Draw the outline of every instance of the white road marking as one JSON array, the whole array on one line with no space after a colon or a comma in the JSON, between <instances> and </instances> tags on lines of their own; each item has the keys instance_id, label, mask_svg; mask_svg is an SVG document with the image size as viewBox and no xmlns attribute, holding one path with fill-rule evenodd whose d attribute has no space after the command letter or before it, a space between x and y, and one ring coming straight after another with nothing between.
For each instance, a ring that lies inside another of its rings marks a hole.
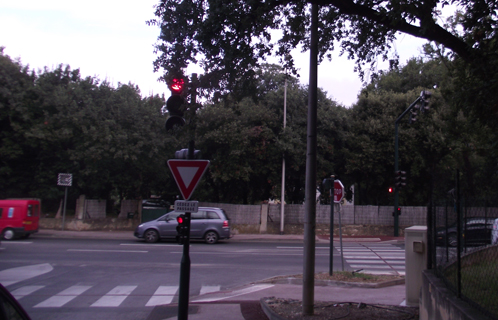
<instances>
[{"instance_id":1,"label":"white road marking","mask_svg":"<svg viewBox=\"0 0 498 320\"><path fill-rule=\"evenodd\" d=\"M70 287L67 289L34 306L34 308L49 307L61 307L75 298L86 291L92 287L90 286L76 285Z\"/></svg>"},{"instance_id":2,"label":"white road marking","mask_svg":"<svg viewBox=\"0 0 498 320\"><path fill-rule=\"evenodd\" d=\"M178 286L160 286L155 292L153 295L146 304L146 306L154 306L161 305L170 304L174 297L178 289Z\"/></svg>"},{"instance_id":3,"label":"white road marking","mask_svg":"<svg viewBox=\"0 0 498 320\"><path fill-rule=\"evenodd\" d=\"M113 289L90 306L93 307L118 307L128 296L137 286L118 286Z\"/></svg>"},{"instance_id":4,"label":"white road marking","mask_svg":"<svg viewBox=\"0 0 498 320\"><path fill-rule=\"evenodd\" d=\"M164 244L140 243L122 243L121 246L136 246L159 247L177 247L180 245L176 244Z\"/></svg>"},{"instance_id":5,"label":"white road marking","mask_svg":"<svg viewBox=\"0 0 498 320\"><path fill-rule=\"evenodd\" d=\"M47 263L43 263L45 264L40 264L20 267L8 269L0 271L0 283L5 286L9 286L18 282L33 278L35 277L52 271L53 267Z\"/></svg>"},{"instance_id":6,"label":"white road marking","mask_svg":"<svg viewBox=\"0 0 498 320\"><path fill-rule=\"evenodd\" d=\"M38 286L34 285L36 286L25 286L17 289L11 292L11 293L16 299L20 299L40 289L46 287L44 286Z\"/></svg>"},{"instance_id":7,"label":"white road marking","mask_svg":"<svg viewBox=\"0 0 498 320\"><path fill-rule=\"evenodd\" d=\"M199 295L207 294L208 293L220 291L221 286L217 285L219 286L202 286L200 291Z\"/></svg>"},{"instance_id":8,"label":"white road marking","mask_svg":"<svg viewBox=\"0 0 498 320\"><path fill-rule=\"evenodd\" d=\"M67 249L67 251L72 252L110 252L129 253L148 253L148 251L129 250L106 250L88 249Z\"/></svg>"},{"instance_id":9,"label":"white road marking","mask_svg":"<svg viewBox=\"0 0 498 320\"><path fill-rule=\"evenodd\" d=\"M220 297L207 297L192 301L195 302L209 302L222 300L232 298L238 296L255 292L270 288L274 286L275 285L266 284L262 284L260 285L256 285L242 289L231 292L229 295Z\"/></svg>"}]
</instances>

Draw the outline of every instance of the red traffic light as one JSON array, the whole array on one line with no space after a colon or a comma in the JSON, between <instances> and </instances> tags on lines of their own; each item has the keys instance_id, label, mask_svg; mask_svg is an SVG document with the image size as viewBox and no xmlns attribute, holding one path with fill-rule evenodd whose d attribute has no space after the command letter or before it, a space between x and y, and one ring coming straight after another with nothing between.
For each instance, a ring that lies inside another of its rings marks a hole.
<instances>
[{"instance_id":1,"label":"red traffic light","mask_svg":"<svg viewBox=\"0 0 498 320\"><path fill-rule=\"evenodd\" d=\"M184 223L184 217L185 216L181 215L177 217L177 221L179 225L180 223L180 225Z\"/></svg>"},{"instance_id":2,"label":"red traffic light","mask_svg":"<svg viewBox=\"0 0 498 320\"><path fill-rule=\"evenodd\" d=\"M183 90L184 86L184 80L181 78L175 78L173 79L172 79L169 89L175 94L181 94Z\"/></svg>"},{"instance_id":3,"label":"red traffic light","mask_svg":"<svg viewBox=\"0 0 498 320\"><path fill-rule=\"evenodd\" d=\"M388 192L391 193L393 192L393 188L391 187L389 187Z\"/></svg>"}]
</instances>

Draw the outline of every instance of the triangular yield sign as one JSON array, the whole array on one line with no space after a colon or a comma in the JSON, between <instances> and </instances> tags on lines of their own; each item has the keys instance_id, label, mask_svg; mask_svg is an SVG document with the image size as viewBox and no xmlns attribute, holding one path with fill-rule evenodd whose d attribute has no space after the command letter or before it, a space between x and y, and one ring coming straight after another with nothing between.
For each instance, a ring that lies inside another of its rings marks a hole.
<instances>
[{"instance_id":1,"label":"triangular yield sign","mask_svg":"<svg viewBox=\"0 0 498 320\"><path fill-rule=\"evenodd\" d=\"M185 201L189 199L206 170L210 163L210 160L168 160L168 165Z\"/></svg>"}]
</instances>

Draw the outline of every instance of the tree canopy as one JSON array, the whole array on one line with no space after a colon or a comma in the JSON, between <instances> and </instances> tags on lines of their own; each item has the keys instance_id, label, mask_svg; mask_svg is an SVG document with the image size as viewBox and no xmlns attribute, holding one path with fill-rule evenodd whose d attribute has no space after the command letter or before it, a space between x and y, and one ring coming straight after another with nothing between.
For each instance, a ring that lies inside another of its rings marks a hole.
<instances>
[{"instance_id":1,"label":"tree canopy","mask_svg":"<svg viewBox=\"0 0 498 320\"><path fill-rule=\"evenodd\" d=\"M309 47L310 31L309 3L302 1L261 0L217 1L192 0L188 1L163 0L156 7L155 14L157 18L147 22L161 28L155 50L159 55L154 64L156 70L163 70L166 74L185 69L188 64L197 63L203 66L205 87L226 93L242 89L247 81L254 78L256 67L266 58L272 54L278 55L286 70L295 70L291 50L298 48L305 50ZM425 39L447 50L467 63L476 66L485 64L496 57L497 2L488 0L410 0L406 1L340 0L316 0L320 7L319 16L319 55L321 60L338 48L350 58L356 60L358 72L363 75L364 66L375 63L378 56L388 60L394 39L399 32ZM441 10L450 6L458 13L449 23L444 20Z\"/></svg>"}]
</instances>

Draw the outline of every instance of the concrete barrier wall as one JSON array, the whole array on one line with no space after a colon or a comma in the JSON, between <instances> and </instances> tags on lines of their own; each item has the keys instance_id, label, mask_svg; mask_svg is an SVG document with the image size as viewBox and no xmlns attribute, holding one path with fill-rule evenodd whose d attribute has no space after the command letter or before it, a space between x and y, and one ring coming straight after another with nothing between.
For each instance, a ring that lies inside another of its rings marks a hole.
<instances>
[{"instance_id":1,"label":"concrete barrier wall","mask_svg":"<svg viewBox=\"0 0 498 320\"><path fill-rule=\"evenodd\" d=\"M424 270L422 273L422 283L419 307L419 319L424 320L430 320L434 319L443 320L481 320L490 319L469 305L469 304L462 300L457 298L457 296L446 287L442 280L437 277L432 270Z\"/></svg>"},{"instance_id":2,"label":"concrete barrier wall","mask_svg":"<svg viewBox=\"0 0 498 320\"><path fill-rule=\"evenodd\" d=\"M344 234L353 235L367 235L373 233L380 235L389 235L393 233L394 220L392 215L393 207L389 206L358 206L348 205L342 206L335 204L334 209L334 225L336 234L340 216ZM251 205L229 204L205 202L200 202L198 206L219 207L225 210L229 217L235 233L280 233L280 224L281 208L280 204ZM305 214L303 204L287 204L284 208L284 233L301 233ZM399 220L400 232L405 227L416 225L426 225L426 207L401 207L402 214ZM84 219L76 218L74 220L98 220L105 219L105 200L86 200L86 210L87 214ZM316 209L316 216L317 232L325 234L329 232L330 214L331 209L330 205L318 205ZM122 203L119 219L124 221L128 216L128 212L140 212L140 201L131 200ZM135 215L133 220L140 221L139 217ZM130 226L126 222L122 225Z\"/></svg>"}]
</instances>

